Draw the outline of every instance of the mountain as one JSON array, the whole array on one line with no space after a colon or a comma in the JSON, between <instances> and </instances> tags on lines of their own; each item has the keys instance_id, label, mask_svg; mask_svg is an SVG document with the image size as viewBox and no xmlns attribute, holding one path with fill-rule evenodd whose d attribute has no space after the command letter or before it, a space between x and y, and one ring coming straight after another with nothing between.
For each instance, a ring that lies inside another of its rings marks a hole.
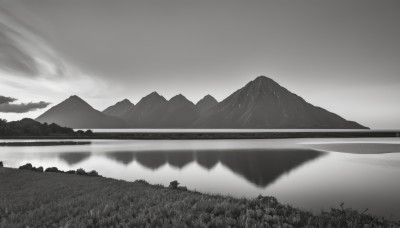
<instances>
[{"instance_id":1,"label":"mountain","mask_svg":"<svg viewBox=\"0 0 400 228\"><path fill-rule=\"evenodd\" d=\"M51 108L43 114L36 119L36 120L40 122L55 123L59 125L74 128L122 128L126 127L125 121L119 118L106 115L101 112L96 110L83 100L79 97L74 95L65 100L57 105Z\"/></svg>"},{"instance_id":2,"label":"mountain","mask_svg":"<svg viewBox=\"0 0 400 228\"><path fill-rule=\"evenodd\" d=\"M136 128L157 128L156 124L168 111L168 101L164 97L160 95L156 92L152 92L152 93L143 98L137 103L135 107L131 109L122 116L127 122L129 127Z\"/></svg>"},{"instance_id":3,"label":"mountain","mask_svg":"<svg viewBox=\"0 0 400 228\"><path fill-rule=\"evenodd\" d=\"M186 128L192 124L196 120L200 117L197 109L195 105L185 97L181 93L171 98L168 102L166 109L166 111L161 118L157 121L156 126L158 128Z\"/></svg>"},{"instance_id":4,"label":"mountain","mask_svg":"<svg viewBox=\"0 0 400 228\"><path fill-rule=\"evenodd\" d=\"M322 108L311 105L302 98L284 88L270 78L263 76L259 76L231 95L210 109L198 120L191 127L198 128L255 128L278 129L282 128L305 129L359 129L365 127L355 122L345 120L341 117Z\"/></svg>"},{"instance_id":5,"label":"mountain","mask_svg":"<svg viewBox=\"0 0 400 228\"><path fill-rule=\"evenodd\" d=\"M126 127L135 128L216 128L281 129L364 129L367 128L355 122L346 120L338 115L321 108L312 105L299 96L291 92L271 79L264 76L260 76L229 96L219 103L211 96L207 95L195 105L181 94L175 96L168 101L156 92L151 93L134 105L128 100L121 101L101 112L97 111L79 97L73 96L55 106L36 119L41 122L56 123L60 125L75 128L122 128Z\"/></svg>"},{"instance_id":6,"label":"mountain","mask_svg":"<svg viewBox=\"0 0 400 228\"><path fill-rule=\"evenodd\" d=\"M218 104L217 100L213 97L211 95L207 95L195 104L200 114L202 114L206 113L209 109L217 104Z\"/></svg>"},{"instance_id":7,"label":"mountain","mask_svg":"<svg viewBox=\"0 0 400 228\"><path fill-rule=\"evenodd\" d=\"M125 99L121 101L116 103L116 104L109 107L104 110L103 113L110 116L121 117L123 117L126 112L134 107L134 104L129 101L128 99Z\"/></svg>"}]
</instances>

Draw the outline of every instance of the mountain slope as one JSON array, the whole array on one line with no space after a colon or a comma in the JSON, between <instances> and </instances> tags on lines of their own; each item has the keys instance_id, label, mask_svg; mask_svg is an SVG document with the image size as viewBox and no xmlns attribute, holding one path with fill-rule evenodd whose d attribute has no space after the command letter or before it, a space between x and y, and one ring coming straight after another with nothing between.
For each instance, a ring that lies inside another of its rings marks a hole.
<instances>
[{"instance_id":1,"label":"mountain slope","mask_svg":"<svg viewBox=\"0 0 400 228\"><path fill-rule=\"evenodd\" d=\"M122 128L126 127L125 121L119 118L115 117L108 116L93 108L87 103L78 96L71 96L66 100L51 108L43 114L35 119L40 122L55 123L61 126L69 127L74 128Z\"/></svg>"},{"instance_id":2,"label":"mountain slope","mask_svg":"<svg viewBox=\"0 0 400 228\"><path fill-rule=\"evenodd\" d=\"M127 122L129 127L136 128L156 128L157 123L164 115L167 111L168 101L164 97L160 95L156 92L152 92L152 93L141 99L134 108L131 109L122 116Z\"/></svg>"},{"instance_id":3,"label":"mountain slope","mask_svg":"<svg viewBox=\"0 0 400 228\"><path fill-rule=\"evenodd\" d=\"M129 101L128 99L125 99L105 109L102 113L106 114L106 115L118 117L123 117L126 112L134 107L134 104Z\"/></svg>"},{"instance_id":4,"label":"mountain slope","mask_svg":"<svg viewBox=\"0 0 400 228\"><path fill-rule=\"evenodd\" d=\"M209 109L218 104L218 102L215 98L210 95L206 95L206 96L196 103L196 106L200 114L202 114L206 113Z\"/></svg>"},{"instance_id":5,"label":"mountain slope","mask_svg":"<svg viewBox=\"0 0 400 228\"><path fill-rule=\"evenodd\" d=\"M166 109L166 111L162 117L158 121L156 125L157 128L186 128L190 126L194 121L198 119L199 115L196 106L190 101L186 99L187 98L180 94L175 96L169 100Z\"/></svg>"},{"instance_id":6,"label":"mountain slope","mask_svg":"<svg viewBox=\"0 0 400 228\"><path fill-rule=\"evenodd\" d=\"M300 129L304 128L313 129L356 129L365 128L357 123L343 119L342 117L318 107L313 106L300 97L284 88L271 79L264 76L260 76L243 87L206 112L203 116L193 124L193 128L266 128L272 129L287 128Z\"/></svg>"}]
</instances>

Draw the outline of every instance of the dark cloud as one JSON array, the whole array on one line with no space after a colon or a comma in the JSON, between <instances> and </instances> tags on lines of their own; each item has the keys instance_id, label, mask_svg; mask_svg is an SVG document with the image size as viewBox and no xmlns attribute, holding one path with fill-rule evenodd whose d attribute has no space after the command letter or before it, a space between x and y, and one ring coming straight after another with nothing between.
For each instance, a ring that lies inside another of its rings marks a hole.
<instances>
[{"instance_id":1,"label":"dark cloud","mask_svg":"<svg viewBox=\"0 0 400 228\"><path fill-rule=\"evenodd\" d=\"M3 104L5 104L13 102L17 100L17 99L11 97L7 97L3 96L0 95L0 105Z\"/></svg>"},{"instance_id":2,"label":"dark cloud","mask_svg":"<svg viewBox=\"0 0 400 228\"><path fill-rule=\"evenodd\" d=\"M35 103L34 102L17 104L10 104L8 103L4 104L0 104L0 112L13 113L24 113L40 109L46 108L50 103L42 101Z\"/></svg>"},{"instance_id":3,"label":"dark cloud","mask_svg":"<svg viewBox=\"0 0 400 228\"><path fill-rule=\"evenodd\" d=\"M7 113L25 113L30 111L34 111L34 110L46 108L50 103L42 101L38 102L31 102L27 103L13 104L12 102L16 101L17 99L11 97L7 97L3 96L0 95L0 112Z\"/></svg>"}]
</instances>

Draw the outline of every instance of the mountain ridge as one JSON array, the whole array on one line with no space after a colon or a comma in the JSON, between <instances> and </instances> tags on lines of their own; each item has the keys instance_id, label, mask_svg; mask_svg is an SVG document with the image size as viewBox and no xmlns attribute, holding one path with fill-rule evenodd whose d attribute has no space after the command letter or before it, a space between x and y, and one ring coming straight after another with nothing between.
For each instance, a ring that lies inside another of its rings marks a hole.
<instances>
[{"instance_id":1,"label":"mountain ridge","mask_svg":"<svg viewBox=\"0 0 400 228\"><path fill-rule=\"evenodd\" d=\"M104 110L102 114L109 117L116 115L125 121L125 126L113 126L113 128L127 127L132 128L197 128L258 129L363 129L367 128L355 122L347 120L334 113L309 103L299 96L279 84L272 79L265 76L259 76L231 94L220 102L210 95L205 96L195 104L180 93L168 100L155 91L145 96L135 106L127 99L122 100ZM72 96L62 103L68 111L81 108L97 111L82 99L76 96ZM36 119L42 120L46 113L53 109L57 105Z\"/></svg>"}]
</instances>

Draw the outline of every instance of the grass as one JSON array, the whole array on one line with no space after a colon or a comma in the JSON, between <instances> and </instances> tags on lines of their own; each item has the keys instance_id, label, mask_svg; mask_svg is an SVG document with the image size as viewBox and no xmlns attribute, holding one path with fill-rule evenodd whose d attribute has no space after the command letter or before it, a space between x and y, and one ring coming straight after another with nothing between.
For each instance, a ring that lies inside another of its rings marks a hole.
<instances>
[{"instance_id":1,"label":"grass","mask_svg":"<svg viewBox=\"0 0 400 228\"><path fill-rule=\"evenodd\" d=\"M399 223L395 223L375 216L342 207L314 215L312 213L281 204L273 197L259 197L252 199L241 199L225 196L202 194L197 192L171 189L158 185L151 185L142 180L133 182L129 182L101 177L93 177L74 174L56 173L45 173L7 168L0 168L0 227L282 227L364 227L399 227Z\"/></svg>"}]
</instances>

